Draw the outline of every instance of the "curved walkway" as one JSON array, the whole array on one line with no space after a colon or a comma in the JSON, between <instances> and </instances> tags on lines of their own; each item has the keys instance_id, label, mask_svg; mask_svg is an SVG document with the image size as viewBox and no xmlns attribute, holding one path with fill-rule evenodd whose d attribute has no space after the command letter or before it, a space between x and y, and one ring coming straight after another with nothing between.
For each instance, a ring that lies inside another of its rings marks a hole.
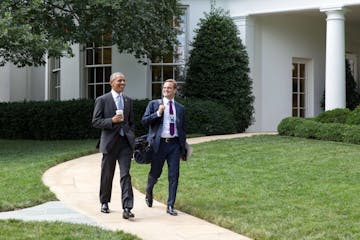
<instances>
[{"instance_id":1,"label":"curved walkway","mask_svg":"<svg viewBox=\"0 0 360 240\"><path fill-rule=\"evenodd\" d=\"M166 213L166 205L154 200L152 209L147 207L144 200L145 196L134 188L134 210L135 218L129 221L122 218L122 212L120 194L119 189L120 189L118 168L116 168L113 184L113 188L112 201L109 205L111 212L110 214L104 214L100 212L100 206L98 198L101 157L101 153L95 154L68 161L51 168L44 173L43 177L43 181L57 197L62 202L52 202L31 208L10 212L0 214L0 218L21 218L24 220L50 220L40 217L47 211L55 211L51 220L63 220L73 222L81 222L86 224L97 225L110 230L121 230L136 235L145 240L213 240L217 239L236 240L251 240L248 238L182 212L178 211L179 215L175 217ZM226 139L256 135L256 133L243 133L241 134L210 136L187 139L189 144L193 144L220 139ZM275 134L273 133L260 133L263 134Z\"/></svg>"}]
</instances>

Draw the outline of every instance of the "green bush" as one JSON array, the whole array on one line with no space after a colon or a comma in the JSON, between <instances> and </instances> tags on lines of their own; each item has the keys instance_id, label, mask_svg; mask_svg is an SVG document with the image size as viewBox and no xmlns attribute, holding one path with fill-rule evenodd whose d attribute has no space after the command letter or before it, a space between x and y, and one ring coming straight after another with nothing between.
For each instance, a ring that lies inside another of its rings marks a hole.
<instances>
[{"instance_id":1,"label":"green bush","mask_svg":"<svg viewBox=\"0 0 360 240\"><path fill-rule=\"evenodd\" d=\"M187 133L195 133L209 135L228 134L236 132L234 121L234 116L232 111L221 104L211 101L207 100L193 99L187 99L185 100L180 100L184 105L186 109L186 115Z\"/></svg>"},{"instance_id":2,"label":"green bush","mask_svg":"<svg viewBox=\"0 0 360 240\"><path fill-rule=\"evenodd\" d=\"M339 123L322 123L318 124L317 136L314 138L321 140L333 141L342 142L344 141L344 131L346 127L346 125Z\"/></svg>"},{"instance_id":3,"label":"green bush","mask_svg":"<svg viewBox=\"0 0 360 240\"><path fill-rule=\"evenodd\" d=\"M284 118L280 123L277 128L279 135L294 136L295 136L295 128L298 124L304 120L303 118L293 117L286 117L288 118Z\"/></svg>"},{"instance_id":4,"label":"green bush","mask_svg":"<svg viewBox=\"0 0 360 240\"><path fill-rule=\"evenodd\" d=\"M360 125L360 108L357 108L352 111L351 112L347 118L347 119L346 123L350 125Z\"/></svg>"},{"instance_id":5,"label":"green bush","mask_svg":"<svg viewBox=\"0 0 360 240\"><path fill-rule=\"evenodd\" d=\"M238 132L243 132L250 126L253 120L253 114L254 110L253 105L254 97L252 91L252 80L249 76L249 61L246 49L238 35L239 34L235 23L228 13L220 9L212 9L210 13L206 14L206 18L200 20L199 27L196 31L196 36L193 41L188 63L188 67L184 89L184 93L186 97L209 100L223 104L232 111L235 119L234 124Z\"/></svg>"},{"instance_id":6,"label":"green bush","mask_svg":"<svg viewBox=\"0 0 360 240\"><path fill-rule=\"evenodd\" d=\"M346 142L356 144L360 144L360 125L351 125L339 123L325 123L317 122L312 119L308 119L293 117L289 117L282 120L278 126L278 133L281 135L293 136L307 138L311 138L321 140L329 141Z\"/></svg>"},{"instance_id":7,"label":"green bush","mask_svg":"<svg viewBox=\"0 0 360 240\"><path fill-rule=\"evenodd\" d=\"M0 138L9 139L29 139L46 140L73 139L100 138L100 129L92 128L92 116L94 105L94 100L70 100L68 101L40 101L0 103ZM230 110L219 104L210 101L198 100L179 100L185 104L186 111L188 134L194 133L207 135L232 133L235 132L234 125L234 118ZM140 136L146 133L147 129L141 125L141 120L149 100L134 100L135 135Z\"/></svg>"},{"instance_id":8,"label":"green bush","mask_svg":"<svg viewBox=\"0 0 360 240\"><path fill-rule=\"evenodd\" d=\"M360 126L358 125L347 125L343 133L344 138L344 142L352 143L356 144L360 144Z\"/></svg>"},{"instance_id":9,"label":"green bush","mask_svg":"<svg viewBox=\"0 0 360 240\"><path fill-rule=\"evenodd\" d=\"M324 123L341 123L343 124L347 122L347 119L350 114L351 113L349 109L345 108L340 108L332 110L331 110L320 113L315 119L316 121Z\"/></svg>"},{"instance_id":10,"label":"green bush","mask_svg":"<svg viewBox=\"0 0 360 240\"><path fill-rule=\"evenodd\" d=\"M294 134L294 136L299 137L307 138L311 138L316 139L318 135L318 133L321 123L315 122L311 120L307 120L303 119L305 121L302 121L295 125Z\"/></svg>"}]
</instances>

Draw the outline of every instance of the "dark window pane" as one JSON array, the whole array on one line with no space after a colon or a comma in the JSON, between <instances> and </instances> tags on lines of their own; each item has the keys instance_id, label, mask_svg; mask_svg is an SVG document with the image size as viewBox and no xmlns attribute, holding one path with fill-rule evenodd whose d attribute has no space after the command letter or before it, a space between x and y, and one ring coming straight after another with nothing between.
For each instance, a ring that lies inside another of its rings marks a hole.
<instances>
[{"instance_id":1,"label":"dark window pane","mask_svg":"<svg viewBox=\"0 0 360 240\"><path fill-rule=\"evenodd\" d=\"M105 77L104 82L108 83L110 79L111 71L111 67L105 67Z\"/></svg>"},{"instance_id":2,"label":"dark window pane","mask_svg":"<svg viewBox=\"0 0 360 240\"><path fill-rule=\"evenodd\" d=\"M305 98L304 94L300 94L300 107L305 107Z\"/></svg>"},{"instance_id":3,"label":"dark window pane","mask_svg":"<svg viewBox=\"0 0 360 240\"><path fill-rule=\"evenodd\" d=\"M305 78L305 64L300 64L300 76L301 78Z\"/></svg>"},{"instance_id":4,"label":"dark window pane","mask_svg":"<svg viewBox=\"0 0 360 240\"><path fill-rule=\"evenodd\" d=\"M87 49L86 52L86 64L89 65L93 65L93 53L92 49Z\"/></svg>"},{"instance_id":5,"label":"dark window pane","mask_svg":"<svg viewBox=\"0 0 360 240\"><path fill-rule=\"evenodd\" d=\"M296 78L293 78L293 83L292 87L293 85L292 89L293 93L299 92L298 91L298 82Z\"/></svg>"},{"instance_id":6,"label":"dark window pane","mask_svg":"<svg viewBox=\"0 0 360 240\"><path fill-rule=\"evenodd\" d=\"M300 109L300 117L305 117L305 113L304 109Z\"/></svg>"},{"instance_id":7,"label":"dark window pane","mask_svg":"<svg viewBox=\"0 0 360 240\"><path fill-rule=\"evenodd\" d=\"M95 99L94 92L94 85L88 85L88 98L91 99Z\"/></svg>"},{"instance_id":8,"label":"dark window pane","mask_svg":"<svg viewBox=\"0 0 360 240\"><path fill-rule=\"evenodd\" d=\"M88 71L88 83L94 83L95 81L94 73L95 69L93 68L89 68Z\"/></svg>"},{"instance_id":9,"label":"dark window pane","mask_svg":"<svg viewBox=\"0 0 360 240\"><path fill-rule=\"evenodd\" d=\"M293 64L293 69L292 74L293 78L296 78L298 74L297 73L298 69L298 65L294 63Z\"/></svg>"},{"instance_id":10,"label":"dark window pane","mask_svg":"<svg viewBox=\"0 0 360 240\"><path fill-rule=\"evenodd\" d=\"M96 68L96 83L103 83L103 68L99 67L100 68Z\"/></svg>"},{"instance_id":11,"label":"dark window pane","mask_svg":"<svg viewBox=\"0 0 360 240\"><path fill-rule=\"evenodd\" d=\"M306 79L302 78L300 80L300 92L304 93L305 91L305 80Z\"/></svg>"},{"instance_id":12,"label":"dark window pane","mask_svg":"<svg viewBox=\"0 0 360 240\"><path fill-rule=\"evenodd\" d=\"M160 82L162 81L162 77L161 72L162 67L158 66L152 66L152 82Z\"/></svg>"},{"instance_id":13,"label":"dark window pane","mask_svg":"<svg viewBox=\"0 0 360 240\"><path fill-rule=\"evenodd\" d=\"M152 97L153 99L157 98L161 98L162 89L162 85L159 83L155 83L157 84L152 84Z\"/></svg>"},{"instance_id":14,"label":"dark window pane","mask_svg":"<svg viewBox=\"0 0 360 240\"><path fill-rule=\"evenodd\" d=\"M164 66L163 69L163 79L164 81L168 79L172 79L174 78L174 74L173 71L174 67L172 66Z\"/></svg>"},{"instance_id":15,"label":"dark window pane","mask_svg":"<svg viewBox=\"0 0 360 240\"><path fill-rule=\"evenodd\" d=\"M111 48L105 48L104 51L104 62L102 63L107 64L111 64L112 58L111 52Z\"/></svg>"},{"instance_id":16,"label":"dark window pane","mask_svg":"<svg viewBox=\"0 0 360 240\"><path fill-rule=\"evenodd\" d=\"M103 93L103 85L97 85L95 86L96 88L96 97L103 95L104 91Z\"/></svg>"},{"instance_id":17,"label":"dark window pane","mask_svg":"<svg viewBox=\"0 0 360 240\"><path fill-rule=\"evenodd\" d=\"M298 107L298 95L297 94L293 94L293 102L292 106L295 108Z\"/></svg>"},{"instance_id":18,"label":"dark window pane","mask_svg":"<svg viewBox=\"0 0 360 240\"><path fill-rule=\"evenodd\" d=\"M102 49L97 48L96 50L95 48L95 64L102 64Z\"/></svg>"},{"instance_id":19,"label":"dark window pane","mask_svg":"<svg viewBox=\"0 0 360 240\"><path fill-rule=\"evenodd\" d=\"M297 117L298 113L297 112L297 108L293 108L292 111L292 115L293 117Z\"/></svg>"}]
</instances>

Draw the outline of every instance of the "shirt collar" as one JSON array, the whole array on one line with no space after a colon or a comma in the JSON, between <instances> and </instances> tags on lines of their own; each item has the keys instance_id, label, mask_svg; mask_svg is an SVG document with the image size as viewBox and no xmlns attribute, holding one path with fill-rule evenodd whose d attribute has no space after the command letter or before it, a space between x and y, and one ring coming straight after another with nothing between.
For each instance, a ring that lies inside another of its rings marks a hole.
<instances>
[{"instance_id":1,"label":"shirt collar","mask_svg":"<svg viewBox=\"0 0 360 240\"><path fill-rule=\"evenodd\" d=\"M111 92L114 99L116 99L119 95L122 96L122 93L120 93L120 94L115 91L112 89Z\"/></svg>"},{"instance_id":2,"label":"shirt collar","mask_svg":"<svg viewBox=\"0 0 360 240\"><path fill-rule=\"evenodd\" d=\"M174 101L175 103L174 98L169 100L170 99L168 99L164 97L163 100L164 105L168 105L168 102L171 100L174 104Z\"/></svg>"}]
</instances>

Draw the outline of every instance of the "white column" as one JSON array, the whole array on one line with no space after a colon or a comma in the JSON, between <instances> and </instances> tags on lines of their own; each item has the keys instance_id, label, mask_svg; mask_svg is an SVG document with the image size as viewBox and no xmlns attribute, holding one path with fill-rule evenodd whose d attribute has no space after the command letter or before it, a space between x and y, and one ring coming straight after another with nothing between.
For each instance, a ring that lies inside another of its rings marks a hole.
<instances>
[{"instance_id":1,"label":"white column","mask_svg":"<svg viewBox=\"0 0 360 240\"><path fill-rule=\"evenodd\" d=\"M325 8L320 10L326 13L327 17L326 40L326 64L325 87L325 110L331 110L337 108L346 108L346 93L345 60L345 28L344 24L345 18L344 16L345 10L341 7L337 8Z\"/></svg>"}]
</instances>

